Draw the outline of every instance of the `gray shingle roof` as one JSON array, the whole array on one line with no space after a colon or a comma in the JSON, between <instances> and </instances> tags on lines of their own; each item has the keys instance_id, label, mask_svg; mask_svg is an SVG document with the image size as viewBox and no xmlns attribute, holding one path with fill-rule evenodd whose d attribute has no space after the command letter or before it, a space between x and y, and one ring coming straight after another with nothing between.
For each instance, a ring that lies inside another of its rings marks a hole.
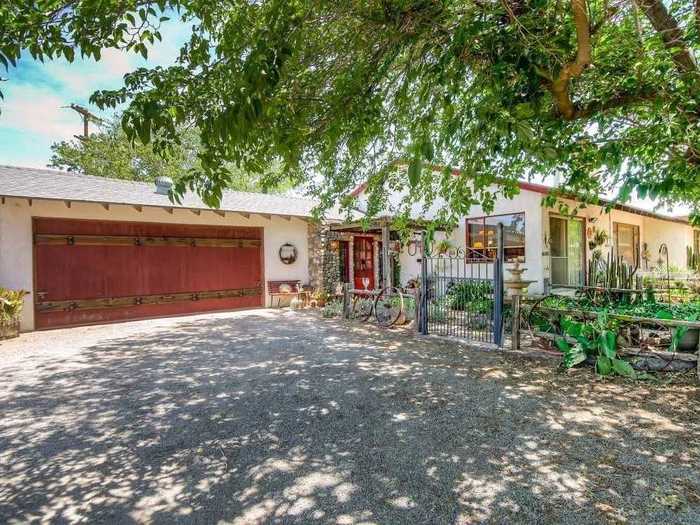
<instances>
[{"instance_id":1,"label":"gray shingle roof","mask_svg":"<svg viewBox=\"0 0 700 525\"><path fill-rule=\"evenodd\" d=\"M154 206L194 209L210 209L195 193L189 193L184 196L181 204L172 203L168 196L156 193L154 184L76 174L55 170L18 167L0 165L0 196L40 199L63 200L131 205ZM223 211L304 217L310 217L313 208L318 203L311 199L291 196L241 192L226 190L223 195L219 210ZM327 218L335 218L336 214L331 211L327 213Z\"/></svg>"}]
</instances>

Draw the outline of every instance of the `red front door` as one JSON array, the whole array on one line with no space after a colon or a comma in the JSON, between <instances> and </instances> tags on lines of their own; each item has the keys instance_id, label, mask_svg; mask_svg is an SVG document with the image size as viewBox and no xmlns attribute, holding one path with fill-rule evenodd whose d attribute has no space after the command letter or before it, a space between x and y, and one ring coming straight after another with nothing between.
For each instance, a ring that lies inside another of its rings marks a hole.
<instances>
[{"instance_id":1,"label":"red front door","mask_svg":"<svg viewBox=\"0 0 700 525\"><path fill-rule=\"evenodd\" d=\"M354 284L355 289L365 289L363 281L366 277L369 281L367 289L374 289L375 285L374 278L374 260L373 237L361 237L355 236L354 241L353 252Z\"/></svg>"}]
</instances>

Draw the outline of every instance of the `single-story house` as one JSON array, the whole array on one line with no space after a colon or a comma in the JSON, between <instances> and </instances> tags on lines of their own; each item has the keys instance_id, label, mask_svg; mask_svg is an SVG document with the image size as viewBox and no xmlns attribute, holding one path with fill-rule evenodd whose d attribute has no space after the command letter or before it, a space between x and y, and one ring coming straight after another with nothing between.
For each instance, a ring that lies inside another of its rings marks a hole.
<instances>
[{"instance_id":1,"label":"single-story house","mask_svg":"<svg viewBox=\"0 0 700 525\"><path fill-rule=\"evenodd\" d=\"M700 229L691 227L687 217L673 217L626 205L614 204L608 213L604 206L590 205L578 210L575 217L564 216L556 209L543 206L543 199L553 188L544 185L521 182L519 194L512 199L500 199L495 204L494 210L488 214L476 205L450 234L437 234L436 239L446 238L477 261L483 256L490 257L495 254L496 238L496 225L501 221L504 225L505 260L512 263L516 257L524 261L525 272L522 278L534 281L529 289L529 293L540 294L553 290L558 285L584 285L586 267L596 250L605 257L611 252L621 257L632 266L638 266L639 274L651 273L656 268L666 268L666 250L661 257L662 246L667 250L669 263L672 273L688 273L688 247L700 253ZM403 285L420 274L420 251L405 248L399 253L400 281ZM365 186L360 184L354 193L361 207L365 199ZM578 204L572 200L565 201L573 210Z\"/></svg>"},{"instance_id":2,"label":"single-story house","mask_svg":"<svg viewBox=\"0 0 700 525\"><path fill-rule=\"evenodd\" d=\"M219 310L271 306L273 281L294 281L330 291L339 283L350 282L356 288L377 288L385 281L385 268L392 266L392 281L402 286L420 274L420 254L415 242L401 248L394 242L391 250L398 250L398 265L390 263L388 252L381 248L395 238L387 226L389 219L375 221L368 230L365 223L342 223L339 213L329 212L323 225L312 219L315 200L288 196L225 191L219 209L210 209L194 194L186 194L179 205L170 201L167 181L152 184L88 176L51 170L0 166L0 287L29 290L21 320L22 331ZM587 206L571 218L541 204L550 187L523 182L518 197L499 200L490 214L475 206L452 233L438 233L469 254L490 257L494 254L496 225L501 221L505 227L505 260L524 258L531 293L541 294L558 285L583 284L586 266L594 251L616 253L645 273L657 266L661 247L665 245L672 270L686 270L688 246L700 252L700 229L691 227L686 217L670 217L625 205L616 205L608 212L599 206ZM363 185L355 190L360 206L365 196Z\"/></svg>"},{"instance_id":3,"label":"single-story house","mask_svg":"<svg viewBox=\"0 0 700 525\"><path fill-rule=\"evenodd\" d=\"M157 184L126 181L50 170L0 166L0 287L29 290L20 322L22 331L237 308L260 307L271 304L267 286L270 281L297 280L308 286L316 260L318 226L312 219L313 200L292 196L225 191L219 209L212 210L193 194L187 194L179 205L169 200L167 179Z\"/></svg>"}]
</instances>

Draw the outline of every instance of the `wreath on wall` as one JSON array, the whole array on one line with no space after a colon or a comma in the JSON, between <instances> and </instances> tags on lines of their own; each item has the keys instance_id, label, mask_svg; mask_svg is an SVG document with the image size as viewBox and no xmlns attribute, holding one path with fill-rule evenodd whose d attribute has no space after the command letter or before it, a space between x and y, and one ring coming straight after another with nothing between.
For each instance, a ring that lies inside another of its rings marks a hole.
<instances>
[{"instance_id":1,"label":"wreath on wall","mask_svg":"<svg viewBox=\"0 0 700 525\"><path fill-rule=\"evenodd\" d=\"M297 250L295 246L289 243L285 243L280 247L278 252L280 260L285 264L289 265L295 262L297 258Z\"/></svg>"}]
</instances>

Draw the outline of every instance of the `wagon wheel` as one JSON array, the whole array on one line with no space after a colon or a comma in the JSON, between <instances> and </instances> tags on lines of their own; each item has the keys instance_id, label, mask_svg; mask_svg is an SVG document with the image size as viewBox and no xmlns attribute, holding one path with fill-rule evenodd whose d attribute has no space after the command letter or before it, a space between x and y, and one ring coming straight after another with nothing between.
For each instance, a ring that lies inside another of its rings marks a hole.
<instances>
[{"instance_id":1,"label":"wagon wheel","mask_svg":"<svg viewBox=\"0 0 700 525\"><path fill-rule=\"evenodd\" d=\"M521 310L521 327L529 332L531 338L534 344L543 348L550 348L554 345L552 341L544 336L539 336L534 332L542 332L554 335L558 333L558 328L561 317L556 314L542 311L539 307L544 301L553 295L548 295L536 300L529 308Z\"/></svg>"},{"instance_id":2,"label":"wagon wheel","mask_svg":"<svg viewBox=\"0 0 700 525\"><path fill-rule=\"evenodd\" d=\"M523 319L528 330L532 333L538 328L542 331L551 331L549 330L543 330L542 327L538 327L538 321L543 318L548 319L550 318L545 313L538 309L541 303L553 295L549 294L536 300L529 308L526 315L524 309L521 313L525 319Z\"/></svg>"},{"instance_id":3,"label":"wagon wheel","mask_svg":"<svg viewBox=\"0 0 700 525\"><path fill-rule=\"evenodd\" d=\"M374 305L373 297L361 294L354 295L351 315L353 319L359 320L365 322L371 317Z\"/></svg>"},{"instance_id":4,"label":"wagon wheel","mask_svg":"<svg viewBox=\"0 0 700 525\"><path fill-rule=\"evenodd\" d=\"M376 319L379 325L388 327L396 323L404 313L404 303L403 296L397 287L383 288L376 298L374 305Z\"/></svg>"}]
</instances>

